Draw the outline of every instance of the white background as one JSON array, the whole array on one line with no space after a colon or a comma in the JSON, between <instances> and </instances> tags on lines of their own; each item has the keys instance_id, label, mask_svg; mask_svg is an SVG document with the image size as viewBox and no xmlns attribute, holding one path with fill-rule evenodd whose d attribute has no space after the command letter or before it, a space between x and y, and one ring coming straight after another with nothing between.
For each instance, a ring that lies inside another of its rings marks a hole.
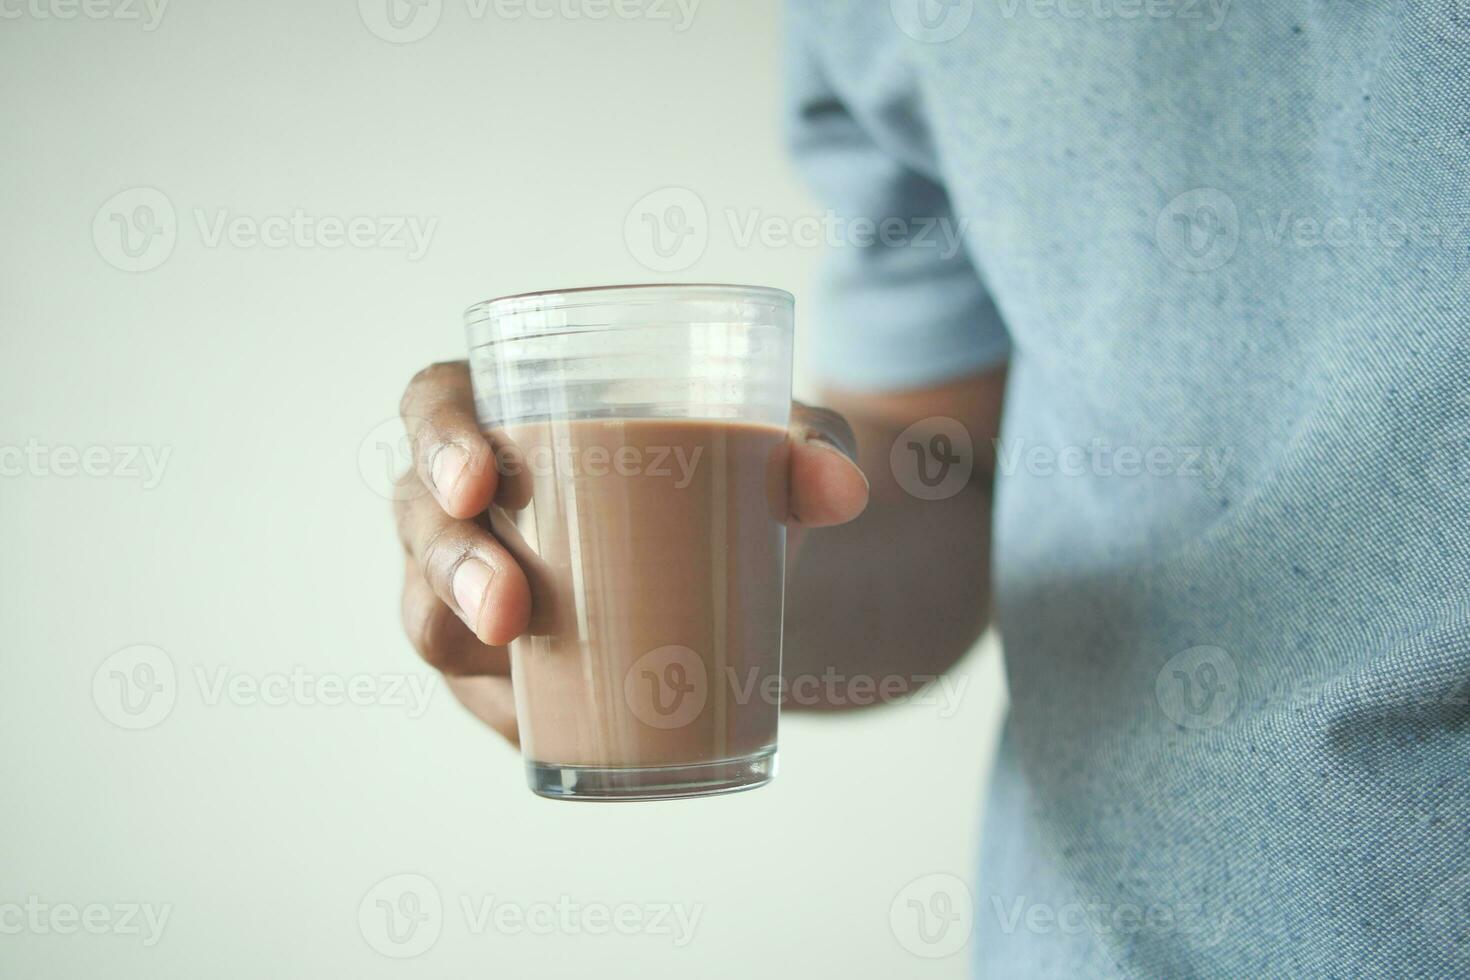
<instances>
[{"instance_id":1,"label":"white background","mask_svg":"<svg viewBox=\"0 0 1470 980\"><path fill-rule=\"evenodd\" d=\"M656 279L757 282L791 289L802 303L819 249L739 244L725 216L821 216L786 164L780 138L780 23L774 3L704 0L685 30L671 20L476 17L464 0L423 8L434 28L414 43L390 43L367 29L377 3L173 0L152 31L141 2L105 19L59 19L65 0L6 1L0 26L0 258L0 443L10 464L0 483L0 974L18 977L817 977L961 977L969 948L935 961L914 956L890 927L890 908L908 883L936 872L972 878L979 802L1002 697L997 653L973 653L956 676L965 686L957 715L917 704L837 719L785 717L778 782L754 793L700 801L611 806L543 802L526 791L518 758L437 688L420 718L401 705L268 704L208 689L217 680L290 674L370 684L431 681L398 630L399 551L390 524L377 447L408 375L430 360L461 356L460 310L485 296L539 288ZM699 905L694 941L679 949L668 935L475 934L459 903ZM298 208L311 219L404 216L436 222L425 254L295 239L278 248L207 239L220 216L255 225ZM686 269L650 272L623 230L635 201L669 185L691 189L709 212L704 251ZM424 875L444 903L436 941L417 958L393 959L373 949L371 888L398 873ZM93 678L112 654L138 643L162 649L177 678L172 712L142 731L117 727L105 667L99 704ZM149 271L120 271L117 230L103 202L136 187L156 188L175 211L173 252ZM36 929L4 911L33 897L49 906L171 905L162 938ZM107 447L108 476L69 475L65 456L14 463L26 449ZM121 446L169 453L159 483L127 474Z\"/></svg>"}]
</instances>

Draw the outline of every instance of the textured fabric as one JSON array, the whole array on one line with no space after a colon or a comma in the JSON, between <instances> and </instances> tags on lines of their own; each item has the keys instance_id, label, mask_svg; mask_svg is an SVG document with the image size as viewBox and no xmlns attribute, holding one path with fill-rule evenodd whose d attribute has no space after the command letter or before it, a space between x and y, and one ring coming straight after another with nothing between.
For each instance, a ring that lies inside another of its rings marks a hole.
<instances>
[{"instance_id":1,"label":"textured fabric","mask_svg":"<svg viewBox=\"0 0 1470 980\"><path fill-rule=\"evenodd\" d=\"M815 188L839 214L946 218L964 230L958 254L902 243L837 248L817 311L816 371L844 387L895 388L956 376L1008 357L1011 367L995 517L994 594L1013 701L988 803L969 951L986 977L1470 977L1470 128L1470 5L1452 0L1197 0L809 0L792 4L792 140Z\"/></svg>"}]
</instances>

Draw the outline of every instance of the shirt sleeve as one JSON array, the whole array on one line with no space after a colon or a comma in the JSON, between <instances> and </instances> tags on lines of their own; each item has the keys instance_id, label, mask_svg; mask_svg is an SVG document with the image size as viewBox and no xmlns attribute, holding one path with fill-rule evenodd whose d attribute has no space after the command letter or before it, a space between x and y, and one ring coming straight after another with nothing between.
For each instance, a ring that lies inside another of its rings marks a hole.
<instances>
[{"instance_id":1,"label":"shirt sleeve","mask_svg":"<svg viewBox=\"0 0 1470 980\"><path fill-rule=\"evenodd\" d=\"M829 212L827 218L837 228L818 280L818 294L802 323L809 334L810 370L818 381L853 390L890 390L919 387L976 372L1007 359L1011 346L1004 322L963 246L963 233L943 184L918 161L922 123L895 109L906 101L879 94L883 110L866 114L855 99L845 100L832 82L815 38L787 19L788 137L797 166Z\"/></svg>"}]
</instances>

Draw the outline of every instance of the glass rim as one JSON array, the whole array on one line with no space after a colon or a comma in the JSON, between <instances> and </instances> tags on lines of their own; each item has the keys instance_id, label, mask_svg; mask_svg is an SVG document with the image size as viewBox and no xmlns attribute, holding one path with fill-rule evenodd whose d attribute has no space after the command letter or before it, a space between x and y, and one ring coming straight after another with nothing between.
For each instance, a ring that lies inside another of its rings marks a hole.
<instances>
[{"instance_id":1,"label":"glass rim","mask_svg":"<svg viewBox=\"0 0 1470 980\"><path fill-rule=\"evenodd\" d=\"M466 308L463 315L467 321L479 321L498 314L521 313L545 310L567 309L596 305L606 297L611 301L640 293L671 293L677 299L684 293L691 299L699 297L741 296L765 299L779 305L794 305L795 297L788 291L774 287L745 284L717 283L630 283L541 290L506 295L478 302Z\"/></svg>"}]
</instances>

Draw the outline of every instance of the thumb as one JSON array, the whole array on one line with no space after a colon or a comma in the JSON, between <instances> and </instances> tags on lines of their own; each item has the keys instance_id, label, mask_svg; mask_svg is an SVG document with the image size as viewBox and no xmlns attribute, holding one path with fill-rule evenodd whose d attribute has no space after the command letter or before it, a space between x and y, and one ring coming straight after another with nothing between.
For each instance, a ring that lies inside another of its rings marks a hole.
<instances>
[{"instance_id":1,"label":"thumb","mask_svg":"<svg viewBox=\"0 0 1470 980\"><path fill-rule=\"evenodd\" d=\"M790 493L790 519L793 524L805 527L821 527L847 523L861 514L868 501L869 483L857 462L857 442L851 427L841 415L828 409L794 403L791 422Z\"/></svg>"}]
</instances>

